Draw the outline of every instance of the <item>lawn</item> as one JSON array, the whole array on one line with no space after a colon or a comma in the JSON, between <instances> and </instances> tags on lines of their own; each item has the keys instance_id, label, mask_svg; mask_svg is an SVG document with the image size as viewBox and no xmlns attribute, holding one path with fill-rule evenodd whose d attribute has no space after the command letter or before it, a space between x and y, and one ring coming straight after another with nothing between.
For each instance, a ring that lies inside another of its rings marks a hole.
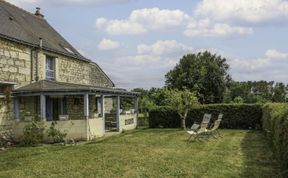
<instances>
[{"instance_id":1,"label":"lawn","mask_svg":"<svg viewBox=\"0 0 288 178\"><path fill-rule=\"evenodd\" d=\"M5 152L0 152L0 177L126 177L214 177L218 177L222 178L227 177L273 177L278 171L278 166L268 145L261 131L231 130L221 130L223 138L215 139L211 138L209 141L201 142L192 142L188 144L185 141L189 136L183 131L175 129L139 129L134 131L129 132L88 143L82 143L75 146L46 145L38 147L26 147L12 148Z\"/></svg>"}]
</instances>

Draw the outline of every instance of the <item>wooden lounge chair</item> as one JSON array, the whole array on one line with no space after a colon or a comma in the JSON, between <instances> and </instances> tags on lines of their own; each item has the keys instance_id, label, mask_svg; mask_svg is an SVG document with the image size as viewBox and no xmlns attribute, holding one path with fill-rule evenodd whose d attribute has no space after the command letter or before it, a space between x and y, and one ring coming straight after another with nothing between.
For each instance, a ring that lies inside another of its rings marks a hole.
<instances>
[{"instance_id":1,"label":"wooden lounge chair","mask_svg":"<svg viewBox=\"0 0 288 178\"><path fill-rule=\"evenodd\" d=\"M209 114L205 113L201 122L201 123L194 122L190 129L191 130L196 131L200 128L200 124L203 123L209 123L211 119L211 114Z\"/></svg>"},{"instance_id":2,"label":"wooden lounge chair","mask_svg":"<svg viewBox=\"0 0 288 178\"><path fill-rule=\"evenodd\" d=\"M220 113L217 120L215 120L212 128L211 129L207 129L207 134L211 135L215 138L218 138L214 135L216 134L220 137L222 137L220 134L218 129L221 123L223 116L223 115L224 114Z\"/></svg>"},{"instance_id":3,"label":"wooden lounge chair","mask_svg":"<svg viewBox=\"0 0 288 178\"><path fill-rule=\"evenodd\" d=\"M203 119L200 125L199 124L195 123L192 125L191 130L187 131L187 132L190 136L187 141L189 142L192 137L194 136L194 140L201 138L199 136L205 135L211 118L211 114L204 114ZM199 127L200 126L200 129Z\"/></svg>"}]
</instances>

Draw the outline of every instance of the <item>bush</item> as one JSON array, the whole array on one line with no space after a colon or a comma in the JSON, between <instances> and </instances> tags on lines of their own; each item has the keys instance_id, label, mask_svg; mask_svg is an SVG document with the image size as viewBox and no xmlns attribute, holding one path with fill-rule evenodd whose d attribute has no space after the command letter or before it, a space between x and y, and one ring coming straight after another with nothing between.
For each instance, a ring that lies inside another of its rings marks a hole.
<instances>
[{"instance_id":1,"label":"bush","mask_svg":"<svg viewBox=\"0 0 288 178\"><path fill-rule=\"evenodd\" d=\"M154 109L149 112L149 119L148 117L149 127L152 128L156 128L160 127L169 128L180 128L181 124L181 119L177 112L169 107L160 107L155 109Z\"/></svg>"},{"instance_id":2,"label":"bush","mask_svg":"<svg viewBox=\"0 0 288 178\"><path fill-rule=\"evenodd\" d=\"M25 125L23 132L23 141L25 145L36 145L43 142L44 136L44 131L45 127L44 126L44 122L40 121L33 121Z\"/></svg>"},{"instance_id":3,"label":"bush","mask_svg":"<svg viewBox=\"0 0 288 178\"><path fill-rule=\"evenodd\" d=\"M266 104L263 108L263 119L262 117L263 128L266 132L267 137L270 142L271 143L275 153L276 157L280 163L283 169L284 170L288 170L288 104L284 104L268 103L270 104Z\"/></svg>"},{"instance_id":4,"label":"bush","mask_svg":"<svg viewBox=\"0 0 288 178\"><path fill-rule=\"evenodd\" d=\"M220 112L224 114L220 127L222 128L235 129L260 129L261 125L262 110L261 105L255 104L214 104L212 105L202 105L198 107L192 108L189 113L186 122L186 127L190 127L194 122L201 122L205 113L209 113L212 114L212 121L216 120ZM154 128L160 127L169 128L179 128L181 122L180 118L174 110L168 107L160 107L153 110L149 113L149 127Z\"/></svg>"},{"instance_id":5,"label":"bush","mask_svg":"<svg viewBox=\"0 0 288 178\"><path fill-rule=\"evenodd\" d=\"M49 138L54 142L52 143L60 143L64 142L64 138L66 137L67 133L64 133L59 130L55 128L55 124L57 124L56 122L52 122L51 126L50 127L47 131L48 137Z\"/></svg>"},{"instance_id":6,"label":"bush","mask_svg":"<svg viewBox=\"0 0 288 178\"><path fill-rule=\"evenodd\" d=\"M2 147L6 148L10 146L14 143L13 134L11 130L5 129L4 129L0 127L0 148L4 148Z\"/></svg>"}]
</instances>

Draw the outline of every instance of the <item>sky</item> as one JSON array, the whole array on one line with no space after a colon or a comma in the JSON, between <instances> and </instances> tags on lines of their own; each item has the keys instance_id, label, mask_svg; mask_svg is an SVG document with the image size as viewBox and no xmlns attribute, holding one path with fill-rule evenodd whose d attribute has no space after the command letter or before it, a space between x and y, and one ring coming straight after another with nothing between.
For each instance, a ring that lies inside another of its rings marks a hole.
<instances>
[{"instance_id":1,"label":"sky","mask_svg":"<svg viewBox=\"0 0 288 178\"><path fill-rule=\"evenodd\" d=\"M142 88L161 87L165 85L165 74L177 64L183 55L190 53L195 53L207 50L211 52L226 58L230 67L229 72L234 80L238 81L257 80L265 80L288 83L288 0L282 0L165 0L6 0L30 12L35 12L35 7L41 7L41 12L47 21L84 56L94 61L99 65L118 87L130 89L135 88Z\"/></svg>"}]
</instances>

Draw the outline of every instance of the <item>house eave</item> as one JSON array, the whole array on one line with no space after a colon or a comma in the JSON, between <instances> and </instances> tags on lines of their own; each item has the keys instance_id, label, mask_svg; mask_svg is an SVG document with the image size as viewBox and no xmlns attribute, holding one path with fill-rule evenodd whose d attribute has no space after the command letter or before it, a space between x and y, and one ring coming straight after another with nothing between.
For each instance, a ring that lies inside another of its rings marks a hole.
<instances>
[{"instance_id":1,"label":"house eave","mask_svg":"<svg viewBox=\"0 0 288 178\"><path fill-rule=\"evenodd\" d=\"M17 43L23 45L33 48L38 49L40 49L39 45L37 44L32 43L25 41L14 38L0 33L0 38ZM68 57L69 57L83 61L88 62L92 62L91 60L81 57L73 55L68 55L70 54L66 53L50 48L43 46L42 49L43 50L54 53Z\"/></svg>"}]
</instances>

